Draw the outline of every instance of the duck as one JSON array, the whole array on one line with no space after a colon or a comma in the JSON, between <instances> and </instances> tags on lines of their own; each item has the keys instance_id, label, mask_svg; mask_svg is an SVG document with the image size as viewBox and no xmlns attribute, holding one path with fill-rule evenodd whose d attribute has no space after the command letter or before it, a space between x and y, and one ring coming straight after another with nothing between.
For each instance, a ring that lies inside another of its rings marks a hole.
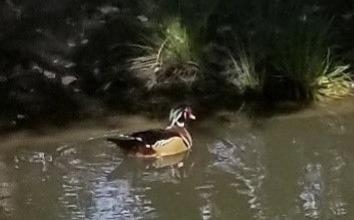
<instances>
[{"instance_id":1,"label":"duck","mask_svg":"<svg viewBox=\"0 0 354 220\"><path fill-rule=\"evenodd\" d=\"M112 142L132 156L148 158L158 158L180 154L190 151L192 146L192 139L191 135L187 129L189 122L196 119L196 116L194 115L190 106L180 107L171 109L169 116L169 124L165 129L161 128L139 131L129 134L124 134L117 137L107 138L107 141Z\"/></svg>"}]
</instances>

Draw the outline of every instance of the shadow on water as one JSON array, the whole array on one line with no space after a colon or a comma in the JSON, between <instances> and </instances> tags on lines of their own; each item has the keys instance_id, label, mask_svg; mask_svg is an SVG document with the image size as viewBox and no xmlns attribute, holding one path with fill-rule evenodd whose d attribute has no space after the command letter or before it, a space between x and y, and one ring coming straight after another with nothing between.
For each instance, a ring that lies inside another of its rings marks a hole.
<instances>
[{"instance_id":1,"label":"shadow on water","mask_svg":"<svg viewBox=\"0 0 354 220\"><path fill-rule=\"evenodd\" d=\"M127 156L111 143L105 140L106 136L116 135L117 131L104 128L79 126L69 129L62 134L58 131L34 135L14 134L9 140L2 143L0 161L0 219L172 219L271 219L279 220L296 219L352 219L354 198L352 193L354 161L351 149L354 120L352 113L338 114L327 108L329 114L318 115L319 109L298 114L275 117L253 121L239 113L222 114L199 122L191 128L195 145L189 154L174 157L150 160L144 160ZM121 133L140 128L160 126L160 123L136 117L132 123L119 124Z\"/></svg>"}]
</instances>

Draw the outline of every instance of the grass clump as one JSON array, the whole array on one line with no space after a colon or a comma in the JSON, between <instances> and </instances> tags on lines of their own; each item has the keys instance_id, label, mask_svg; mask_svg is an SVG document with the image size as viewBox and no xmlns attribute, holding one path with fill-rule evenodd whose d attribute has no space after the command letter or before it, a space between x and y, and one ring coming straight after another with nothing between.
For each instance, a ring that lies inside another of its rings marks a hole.
<instances>
[{"instance_id":1,"label":"grass clump","mask_svg":"<svg viewBox=\"0 0 354 220\"><path fill-rule=\"evenodd\" d=\"M351 95L353 82L350 76L350 65L339 65L335 64L330 58L330 52L328 52L328 56L324 62L324 66L323 70L320 75L316 78L314 82L313 88L315 95L316 100L322 100L326 98L341 98L350 94Z\"/></svg>"},{"instance_id":2,"label":"grass clump","mask_svg":"<svg viewBox=\"0 0 354 220\"><path fill-rule=\"evenodd\" d=\"M238 97L256 94L271 101L282 101L291 100L302 101L319 100L325 97L340 98L350 93L352 84L350 76L350 65L341 65L335 60L331 58L329 51L339 44L333 42L333 35L337 30L331 26L335 19L324 19L324 8L305 2L291 2L273 1L260 3L259 1L242 1L226 1L210 4L200 1L189 4L187 1L174 2L177 6L160 1L158 9L167 8L163 17L154 18L156 13L151 13L149 17L150 34L145 35L140 51L128 60L127 64L128 70L143 78L148 90L161 91L159 87L171 91L181 91L175 88L190 88L192 84L205 94L232 94ZM205 10L197 10L195 5L204 5Z\"/></svg>"},{"instance_id":3,"label":"grass clump","mask_svg":"<svg viewBox=\"0 0 354 220\"><path fill-rule=\"evenodd\" d=\"M241 94L248 92L254 92L259 93L262 89L262 75L256 71L256 65L255 58L252 52L248 52L243 48L239 48L235 54L228 50L228 54L230 58L229 64L226 68L226 80L232 84L238 89Z\"/></svg>"},{"instance_id":4,"label":"grass clump","mask_svg":"<svg viewBox=\"0 0 354 220\"><path fill-rule=\"evenodd\" d=\"M277 73L277 77L282 78L283 81L288 81L292 82L293 87L287 89L293 89L294 98L299 99L318 99L323 96L337 98L349 94L351 85L351 81L348 71L350 65L337 65L334 61L330 59L330 47L328 41L330 22L323 19L318 18L311 20L297 20L282 34L275 51L275 58L273 64Z\"/></svg>"},{"instance_id":5,"label":"grass clump","mask_svg":"<svg viewBox=\"0 0 354 220\"><path fill-rule=\"evenodd\" d=\"M132 70L145 77L146 85L149 90L161 87L166 87L177 84L182 84L185 86L190 86L196 79L199 69L199 65L197 64L195 56L192 50L192 42L186 27L182 25L179 19L173 19L161 28L160 34L157 36L152 36L148 42L143 47L142 52L138 56L128 60L127 66L130 71Z\"/></svg>"},{"instance_id":6,"label":"grass clump","mask_svg":"<svg viewBox=\"0 0 354 220\"><path fill-rule=\"evenodd\" d=\"M187 63L192 61L191 43L186 27L182 26L182 24L177 20L173 20L168 24L163 33L164 40L159 50L158 57L161 63L165 62L176 63Z\"/></svg>"}]
</instances>

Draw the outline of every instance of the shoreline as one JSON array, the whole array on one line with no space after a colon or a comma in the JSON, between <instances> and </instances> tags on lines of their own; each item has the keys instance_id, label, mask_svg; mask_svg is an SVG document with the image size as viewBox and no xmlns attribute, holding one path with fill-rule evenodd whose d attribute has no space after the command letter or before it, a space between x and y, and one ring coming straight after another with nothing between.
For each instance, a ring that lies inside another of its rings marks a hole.
<instances>
[{"instance_id":1,"label":"shoreline","mask_svg":"<svg viewBox=\"0 0 354 220\"><path fill-rule=\"evenodd\" d=\"M0 135L0 148L10 150L26 143L26 145L34 145L46 147L55 144L60 140L64 143L73 143L81 141L104 137L116 133L114 132L128 133L138 129L145 129L153 127L164 127L166 116L159 118L153 118L140 114L118 114L112 113L109 116L88 118L81 121L74 121L60 127L49 125L38 126L41 129L30 129L26 128L7 132ZM331 116L338 117L345 117L354 114L354 97L349 97L341 100L337 100L327 103L317 103L297 111L288 113L276 113L263 117L253 117L243 111L239 111L221 110L213 113L210 118L204 116L198 117L201 124L210 120L218 120L222 122L232 123L243 118L248 121L257 120L288 120ZM334 101L337 105L332 105Z\"/></svg>"}]
</instances>

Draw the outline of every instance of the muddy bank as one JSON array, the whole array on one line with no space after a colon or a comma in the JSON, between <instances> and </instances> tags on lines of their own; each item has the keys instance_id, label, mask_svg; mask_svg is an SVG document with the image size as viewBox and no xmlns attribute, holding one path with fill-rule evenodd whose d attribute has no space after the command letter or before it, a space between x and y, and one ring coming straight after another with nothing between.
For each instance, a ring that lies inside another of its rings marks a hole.
<instances>
[{"instance_id":1,"label":"muddy bank","mask_svg":"<svg viewBox=\"0 0 354 220\"><path fill-rule=\"evenodd\" d=\"M167 113L161 115L161 117L153 119L153 118L140 115L125 114L117 113L110 116L79 120L75 120L60 127L50 124L41 125L30 129L24 129L11 132L7 132L0 135L0 145L2 150L10 150L20 145L29 145L46 147L55 144L59 140L63 143L74 143L97 138L113 135L119 133L128 133L133 131L154 128L165 127L167 122ZM312 120L315 118L341 118L342 121L347 117L351 118L354 113L353 96L343 100L337 100L333 106L333 102L329 103L314 104L306 108L299 111L290 111L279 113L274 112L265 116L251 115L243 110L248 108L244 107L238 111L221 110L205 116L205 111L196 112L198 119L192 126L195 130L199 127L207 127L211 121L216 121L228 127L233 127L241 125L246 129L256 126L260 126L267 121L283 121Z\"/></svg>"}]
</instances>

